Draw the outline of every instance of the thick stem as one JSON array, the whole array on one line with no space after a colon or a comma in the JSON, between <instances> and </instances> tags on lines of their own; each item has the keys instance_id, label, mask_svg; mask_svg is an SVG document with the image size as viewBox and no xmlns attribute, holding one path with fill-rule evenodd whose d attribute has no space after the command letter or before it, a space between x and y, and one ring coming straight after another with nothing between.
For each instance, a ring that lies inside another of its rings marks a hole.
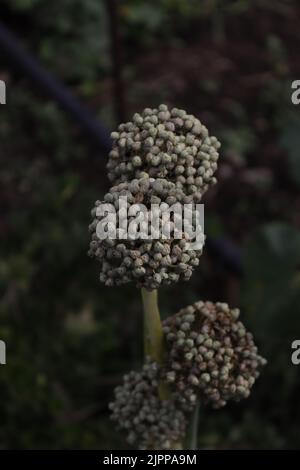
<instances>
[{"instance_id":1,"label":"thick stem","mask_svg":"<svg viewBox=\"0 0 300 470\"><path fill-rule=\"evenodd\" d=\"M198 425L199 419L199 412L200 404L199 400L198 400L191 416L191 418L186 438L186 449L189 450L197 450Z\"/></svg>"},{"instance_id":2,"label":"thick stem","mask_svg":"<svg viewBox=\"0 0 300 470\"><path fill-rule=\"evenodd\" d=\"M148 291L142 287L142 296L144 311L144 343L145 355L151 357L158 365L163 365L164 361L164 338L161 320L157 300L157 290ZM167 385L163 383L160 383L159 388L159 394L161 399L168 399L169 395L169 391Z\"/></svg>"},{"instance_id":3,"label":"thick stem","mask_svg":"<svg viewBox=\"0 0 300 470\"><path fill-rule=\"evenodd\" d=\"M157 290L149 291L143 288L141 289L144 311L144 342L145 356L149 356L162 367L165 359L164 336L158 305L157 294ZM171 393L167 384L161 382L158 387L160 400L166 400L170 398ZM173 449L182 450L182 442L173 442Z\"/></svg>"},{"instance_id":4,"label":"thick stem","mask_svg":"<svg viewBox=\"0 0 300 470\"><path fill-rule=\"evenodd\" d=\"M161 365L163 362L164 354L163 349L163 331L157 301L157 290L148 291L142 287L142 295L144 311L144 330L145 354L149 356L159 364Z\"/></svg>"}]
</instances>

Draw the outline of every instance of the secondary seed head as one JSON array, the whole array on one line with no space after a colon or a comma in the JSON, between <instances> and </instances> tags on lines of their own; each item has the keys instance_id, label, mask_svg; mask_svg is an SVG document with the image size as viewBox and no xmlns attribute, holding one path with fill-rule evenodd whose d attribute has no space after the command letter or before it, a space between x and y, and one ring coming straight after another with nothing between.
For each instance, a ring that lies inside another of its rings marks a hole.
<instances>
[{"instance_id":1,"label":"secondary seed head","mask_svg":"<svg viewBox=\"0 0 300 470\"><path fill-rule=\"evenodd\" d=\"M140 372L133 371L123 377L123 384L115 388L115 400L109 406L112 412L112 419L117 422L119 427L127 432L127 439L130 444L137 444L140 449L171 449L175 442L179 442L184 436L187 423L187 420L184 414L178 407L173 399L161 400L158 395L158 368L156 364L148 360Z\"/></svg>"},{"instance_id":2,"label":"secondary seed head","mask_svg":"<svg viewBox=\"0 0 300 470\"><path fill-rule=\"evenodd\" d=\"M226 303L197 302L194 304L181 310L175 315L165 320L164 327L168 332L166 339L168 351L168 358L164 373L166 381L173 384L181 393L180 397L183 404L189 407L190 403L190 396L196 394L202 402L211 403L214 408L219 408L225 405L228 400L239 400L248 396L262 366L266 364L266 360L257 354L257 348L254 343L252 334L246 331L245 327L238 319L239 309L230 309ZM178 342L178 335L183 330L185 334L185 340Z\"/></svg>"}]
</instances>

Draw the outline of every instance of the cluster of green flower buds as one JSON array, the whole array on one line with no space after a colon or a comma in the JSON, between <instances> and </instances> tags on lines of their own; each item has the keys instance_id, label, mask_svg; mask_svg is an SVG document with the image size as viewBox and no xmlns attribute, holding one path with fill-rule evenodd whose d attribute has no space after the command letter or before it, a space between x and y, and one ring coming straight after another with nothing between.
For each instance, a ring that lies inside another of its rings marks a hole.
<instances>
[{"instance_id":1,"label":"cluster of green flower buds","mask_svg":"<svg viewBox=\"0 0 300 470\"><path fill-rule=\"evenodd\" d=\"M120 125L117 132L112 133L113 145L107 166L108 176L113 185L105 196L103 202L97 201L92 211L92 222L89 227L91 238L89 254L100 262L100 281L109 286L116 286L134 281L137 287L153 290L180 280L189 280L195 267L199 264L204 238L200 223L200 244L198 212L195 208L210 185L214 184L220 144L215 137L209 136L207 128L196 118L177 108L170 109L165 105L161 105L156 109L147 108L140 114L134 114L132 121ZM238 400L248 397L261 368L267 362L258 353L252 336L239 320L239 309L230 309L227 304L200 301L183 309L163 322L166 349L163 366L159 366L149 358L139 372L132 371L124 376L123 384L115 389L115 399L110 405L112 417L127 433L129 443L138 445L142 449L167 449L176 448L176 443L181 441L185 433L189 415L199 399L200 404L210 404L215 408L220 408L230 400ZM175 237L176 217L172 209L176 203L189 205L190 217L185 213L180 237ZM165 400L160 399L159 391L161 383L168 384L169 398ZM110 236L98 236L104 224L113 232ZM107 204L114 210L107 219ZM195 233L198 244L193 245ZM145 212L141 211L138 205L143 205ZM158 211L153 213L153 204Z\"/></svg>"},{"instance_id":2,"label":"cluster of green flower buds","mask_svg":"<svg viewBox=\"0 0 300 470\"><path fill-rule=\"evenodd\" d=\"M114 184L131 180L135 178L139 179L147 176L155 178L164 178L173 183L187 195L193 197L194 202L199 202L210 185L216 182L214 175L217 168L219 142L215 136L210 137L207 129L198 119L182 110L175 108L169 110L167 106L163 104L156 109L145 108L141 114L137 113L133 116L132 122L120 124L117 132L112 132L113 147L109 155L109 160L107 165L108 177Z\"/></svg>"},{"instance_id":3,"label":"cluster of green flower buds","mask_svg":"<svg viewBox=\"0 0 300 470\"><path fill-rule=\"evenodd\" d=\"M112 133L113 145L107 166L109 179L115 184L104 197L104 203L114 204L120 224L116 227L116 237L99 238L97 226L107 217L96 210L103 204L97 200L92 211L93 220L89 227L91 238L89 255L96 258L101 263L100 281L109 286L116 286L134 281L138 288L144 287L150 290L182 280L190 280L194 267L198 265L204 242L204 234L200 234L202 241L199 245L199 233L202 229L195 208L210 185L216 182L214 175L217 168L219 141L214 137L210 137L206 128L198 119L182 110L174 108L169 111L167 105L161 105L156 109L147 108L140 114L136 113L131 122L120 124L118 131ZM131 223L119 202L122 196L126 196L130 211L137 204L144 204L150 212L153 204L159 205L159 225L162 231L158 234L153 232L151 228L146 231L148 225L153 225L152 220L143 222L147 237L140 233L139 237L131 238L126 230ZM183 237L174 236L174 222L176 218L172 213L167 223L164 215L176 203L190 205L193 219L187 236L185 224L187 218L184 214ZM197 244L191 248L191 236L197 232Z\"/></svg>"},{"instance_id":4,"label":"cluster of green flower buds","mask_svg":"<svg viewBox=\"0 0 300 470\"><path fill-rule=\"evenodd\" d=\"M121 285L130 282L135 282L138 288L144 287L150 290L182 280L190 280L194 267L198 266L204 242L204 235L197 221L197 213L194 203L190 203L187 209L185 205L181 226L182 234L181 238L174 237L174 231L176 227L176 220L171 210L173 205L186 199L185 195L174 184L165 179L144 177L127 182L121 183L111 188L104 197L103 203L96 201L95 206L92 211L93 220L89 227L91 238L89 255L96 258L100 263L100 281L109 286ZM118 223L112 222L117 228L114 237L110 236L104 239L99 238L97 230L106 217L106 213L98 214L97 207L103 206L104 202L113 206ZM130 212L138 204L142 204L147 210L139 224L139 237L134 230L130 231L132 223L136 221L136 211ZM191 237L198 231L197 240L203 241L191 248ZM153 204L160 210L156 213L153 208ZM157 221L153 220L157 213ZM127 207L122 204L126 201ZM190 213L190 218L187 213L188 209Z\"/></svg>"},{"instance_id":5,"label":"cluster of green flower buds","mask_svg":"<svg viewBox=\"0 0 300 470\"><path fill-rule=\"evenodd\" d=\"M229 400L238 401L249 396L252 387L266 361L258 353L251 333L247 332L244 326L239 320L239 309L229 309L228 304L199 301L181 310L176 314L167 318L163 323L166 345L165 362L163 366L159 366L148 358L140 372L131 372L124 376L123 384L115 389L115 400L110 405L113 420L117 422L121 428L127 431L129 444L136 443L146 449L173 449L176 442L180 442L185 434L190 415L199 399L201 405L211 404L213 408L224 407ZM169 397L166 401L159 398L159 386L162 382L168 385Z\"/></svg>"},{"instance_id":6,"label":"cluster of green flower buds","mask_svg":"<svg viewBox=\"0 0 300 470\"><path fill-rule=\"evenodd\" d=\"M224 303L201 302L200 301L179 311L176 315L170 317L164 321L164 331L166 338L168 352L166 366L164 372L165 379L177 391L184 406L191 409L199 397L201 403L209 403L215 408L223 407L229 400L238 400L249 397L251 388L259 374L260 368L266 364L266 360L257 354L257 348L254 343L252 334L247 332L243 324L238 320L239 314L239 309L230 309L228 305Z\"/></svg>"},{"instance_id":7,"label":"cluster of green flower buds","mask_svg":"<svg viewBox=\"0 0 300 470\"><path fill-rule=\"evenodd\" d=\"M167 400L160 400L158 393L158 368L156 364L148 360L140 372L131 372L125 375L123 380L123 384L115 389L115 400L109 406L112 412L112 419L117 422L119 427L127 432L127 439L130 444L137 444L140 449L175 449L176 443L181 441L184 436L187 422L185 414L177 407L175 401L171 399Z\"/></svg>"}]
</instances>

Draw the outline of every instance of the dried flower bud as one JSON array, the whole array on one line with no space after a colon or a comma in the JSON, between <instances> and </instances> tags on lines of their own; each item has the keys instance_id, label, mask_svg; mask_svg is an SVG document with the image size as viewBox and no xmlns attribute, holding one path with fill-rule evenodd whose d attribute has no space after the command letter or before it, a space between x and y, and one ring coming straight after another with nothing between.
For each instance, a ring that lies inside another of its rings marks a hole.
<instances>
[{"instance_id":1,"label":"dried flower bud","mask_svg":"<svg viewBox=\"0 0 300 470\"><path fill-rule=\"evenodd\" d=\"M99 200L92 212L93 220L89 227L92 239L90 244L89 255L96 258L100 263L100 280L108 286L120 285L131 281L135 282L138 288L144 287L150 290L155 289L162 285L168 285L179 280L189 280L198 260L202 253L202 249L190 250L188 238L182 232L182 239L174 237L174 223L171 210L169 223L165 217L168 206L167 200L172 196L176 202L182 202L186 196L173 183L163 179L141 178L122 183L112 187L104 197L104 201L113 203L116 213L115 223L116 237L100 239L97 235L97 228L99 223L104 223L107 213L103 216L97 215L96 211L100 204ZM132 226L132 222L136 222L135 215L130 215L130 210L134 204L140 203L144 205L148 213L151 209L151 204L158 202L164 209L158 213L158 234L154 236L153 227L151 217L146 218L140 225L139 237L131 238L126 228ZM127 209L121 205L121 196L127 197ZM195 234L196 222L191 219L190 227ZM190 325L187 321L182 327L188 329ZM109 222L108 226L113 229L113 222ZM167 229L171 230L166 233Z\"/></svg>"},{"instance_id":2,"label":"dried flower bud","mask_svg":"<svg viewBox=\"0 0 300 470\"><path fill-rule=\"evenodd\" d=\"M225 405L229 399L238 400L248 397L261 368L267 361L257 354L257 350L251 333L247 332L244 326L238 319L239 313L237 309L230 309L226 303L196 302L195 304L179 311L176 315L167 318L164 323L164 328L168 328L168 335L166 339L168 354L167 364L163 373L169 377L173 372L175 379L172 384L180 393L181 401L184 406L190 407L189 395L194 394L198 395L203 402L211 403L213 407L218 408ZM178 335L184 331L185 338L179 345Z\"/></svg>"},{"instance_id":3,"label":"dried flower bud","mask_svg":"<svg viewBox=\"0 0 300 470\"><path fill-rule=\"evenodd\" d=\"M115 388L115 399L109 406L112 412L112 418L118 425L122 429L126 431L129 443L138 445L140 449L172 449L174 445L184 437L187 424L187 419L183 411L178 408L175 396L167 400L160 400L158 393L158 378L159 371L156 364L148 360L140 372L131 372L123 377L123 384ZM171 383L173 376L172 373L168 376Z\"/></svg>"},{"instance_id":4,"label":"dried flower bud","mask_svg":"<svg viewBox=\"0 0 300 470\"><path fill-rule=\"evenodd\" d=\"M113 146L107 166L109 180L115 184L141 178L141 174L156 178L165 178L183 190L184 194L192 197L194 202L199 202L202 196L210 186L216 182L214 175L217 168L218 152L220 145L219 141L213 136L209 137L207 129L198 119L182 110L175 108L169 110L167 106L163 104L156 109L147 108L140 114L136 113L131 121L118 127L123 132L115 132L111 134L113 141ZM190 179L194 175L200 175L201 177Z\"/></svg>"}]
</instances>

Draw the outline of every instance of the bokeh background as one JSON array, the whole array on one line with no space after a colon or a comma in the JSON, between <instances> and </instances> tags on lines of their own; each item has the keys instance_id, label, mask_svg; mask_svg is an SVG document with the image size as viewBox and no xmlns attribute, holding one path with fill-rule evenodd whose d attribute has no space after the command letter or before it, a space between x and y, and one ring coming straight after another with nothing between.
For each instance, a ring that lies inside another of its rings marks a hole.
<instances>
[{"instance_id":1,"label":"bokeh background","mask_svg":"<svg viewBox=\"0 0 300 470\"><path fill-rule=\"evenodd\" d=\"M249 399L217 411L201 409L198 444L202 448L300 448L300 368L291 364L291 342L300 337L300 107L291 104L291 81L300 78L300 6L297 1L267 0L159 0L155 1L49 0L2 0L0 31L0 78L7 83L7 105L0 105L0 225L1 247L0 270L0 338L7 343L7 364L0 367L0 448L46 449L126 449L125 440L110 421L107 405L124 372L140 366L142 359L142 315L140 293L132 286L110 289L98 283L98 264L86 256L89 242L88 225L94 200L100 199L108 187L105 169L109 141L105 129L113 129L120 120L130 118L134 112L162 103L183 108L199 117L223 143L217 185L205 195L207 247L192 281L160 290L160 303L163 314L167 315L196 300L205 299L226 301L242 309L242 320L253 332L262 354L269 360ZM69 91L90 113L86 122L81 107L66 112L43 81L50 74ZM32 63L24 63L25 51L18 55L11 48L13 40L6 29L18 37L19 42L46 73L33 81Z\"/></svg>"}]
</instances>

